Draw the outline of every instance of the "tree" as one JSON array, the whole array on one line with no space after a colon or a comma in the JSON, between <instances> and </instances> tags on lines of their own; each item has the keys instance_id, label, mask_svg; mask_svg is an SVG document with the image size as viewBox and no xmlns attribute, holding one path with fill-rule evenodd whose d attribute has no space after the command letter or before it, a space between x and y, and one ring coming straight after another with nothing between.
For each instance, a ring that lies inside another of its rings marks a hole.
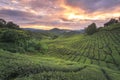
<instances>
[{"instance_id":1,"label":"tree","mask_svg":"<svg viewBox=\"0 0 120 80\"><path fill-rule=\"evenodd\" d=\"M7 28L14 29L21 29L18 27L20 26L12 22L8 22L6 25Z\"/></svg>"},{"instance_id":2,"label":"tree","mask_svg":"<svg viewBox=\"0 0 120 80\"><path fill-rule=\"evenodd\" d=\"M20 30L19 25L16 24L10 21L11 22L7 22L3 19L0 19L0 28L4 28L15 29L19 30L19 28Z\"/></svg>"},{"instance_id":3,"label":"tree","mask_svg":"<svg viewBox=\"0 0 120 80\"><path fill-rule=\"evenodd\" d=\"M93 23L92 24L88 26L85 30L85 32L89 35L91 35L97 31L96 25L97 24Z\"/></svg>"},{"instance_id":4,"label":"tree","mask_svg":"<svg viewBox=\"0 0 120 80\"><path fill-rule=\"evenodd\" d=\"M120 16L118 19L118 22L120 22Z\"/></svg>"},{"instance_id":5,"label":"tree","mask_svg":"<svg viewBox=\"0 0 120 80\"><path fill-rule=\"evenodd\" d=\"M27 41L28 39L29 41L29 37L24 31L18 30L11 30L10 29L3 31L1 34L1 40L4 42L19 43L23 43Z\"/></svg>"},{"instance_id":6,"label":"tree","mask_svg":"<svg viewBox=\"0 0 120 80\"><path fill-rule=\"evenodd\" d=\"M0 19L0 28L4 28L6 24L6 21L2 19Z\"/></svg>"},{"instance_id":7,"label":"tree","mask_svg":"<svg viewBox=\"0 0 120 80\"><path fill-rule=\"evenodd\" d=\"M118 20L114 19L111 19L111 20L104 24L104 26L109 26L113 24L118 23Z\"/></svg>"}]
</instances>

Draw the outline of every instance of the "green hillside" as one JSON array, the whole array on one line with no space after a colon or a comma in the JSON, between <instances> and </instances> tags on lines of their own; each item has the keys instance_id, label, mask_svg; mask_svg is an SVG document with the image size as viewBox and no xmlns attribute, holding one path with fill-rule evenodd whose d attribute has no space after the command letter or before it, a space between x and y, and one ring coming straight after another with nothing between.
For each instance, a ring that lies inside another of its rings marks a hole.
<instances>
[{"instance_id":1,"label":"green hillside","mask_svg":"<svg viewBox=\"0 0 120 80\"><path fill-rule=\"evenodd\" d=\"M52 56L56 55L58 57L63 59L72 61L80 63L89 64L93 64L98 65L103 67L103 66L105 67L114 69L119 70L120 68L120 47L119 49L120 45L120 29L116 29L118 30L107 31L103 31L105 30L95 33L95 34L90 36L86 35L82 34L84 35L78 35L70 37L65 39L66 38L60 38L53 41L49 42L49 49L52 51L48 54L52 54Z\"/></svg>"},{"instance_id":2,"label":"green hillside","mask_svg":"<svg viewBox=\"0 0 120 80\"><path fill-rule=\"evenodd\" d=\"M17 46L12 48L19 50L15 52L15 53L12 52L7 48L10 47L10 42L8 46L4 48L3 49L3 45L0 45L1 46L0 53L0 80L120 80L120 25L119 23L106 27L105 27L101 29L92 35L82 34L73 34L66 37L65 36L61 36L56 39L51 40L49 39L41 40L40 42L46 44L48 48L43 52L41 47L39 51L37 47L41 45L37 43L35 46L32 45L36 43L29 43L30 45L26 47L26 45L21 46L15 45ZM22 50L21 49L25 48L27 49L24 49L24 53L20 52ZM39 42L38 40L33 41L35 42ZM21 48L20 51L17 47ZM0 44L3 44L3 42L0 42ZM30 39L31 41L34 39ZM118 27L113 27L116 26ZM33 47L28 47L31 46Z\"/></svg>"}]
</instances>

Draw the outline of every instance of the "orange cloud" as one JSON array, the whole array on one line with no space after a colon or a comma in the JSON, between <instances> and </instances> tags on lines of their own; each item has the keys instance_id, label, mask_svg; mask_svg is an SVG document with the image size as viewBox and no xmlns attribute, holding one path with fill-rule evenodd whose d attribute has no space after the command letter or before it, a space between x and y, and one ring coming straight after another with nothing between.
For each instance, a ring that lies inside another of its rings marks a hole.
<instances>
[{"instance_id":1,"label":"orange cloud","mask_svg":"<svg viewBox=\"0 0 120 80\"><path fill-rule=\"evenodd\" d=\"M88 20L105 20L109 18L118 17L120 16L120 10L119 5L116 9L115 7L115 10L109 11L105 10L107 11L97 11L92 13L88 13L83 9L79 7L80 8L73 6L71 6L66 4L66 0L59 0L58 3L60 4L60 8L61 6L64 10L61 12L60 17L61 17L66 20L73 21Z\"/></svg>"},{"instance_id":2,"label":"orange cloud","mask_svg":"<svg viewBox=\"0 0 120 80\"><path fill-rule=\"evenodd\" d=\"M48 30L54 28L50 26L40 25L27 25L25 26L25 25L21 27L23 28L32 28L39 29Z\"/></svg>"},{"instance_id":3,"label":"orange cloud","mask_svg":"<svg viewBox=\"0 0 120 80\"><path fill-rule=\"evenodd\" d=\"M60 8L61 6L64 10L61 12L61 16L64 18L66 18L70 20L73 19L78 19L78 16L80 18L84 18L83 13L84 15L85 11L81 9L76 7L70 6L66 4L66 0L60 0L59 2L60 4ZM81 15L83 16L80 16Z\"/></svg>"}]
</instances>

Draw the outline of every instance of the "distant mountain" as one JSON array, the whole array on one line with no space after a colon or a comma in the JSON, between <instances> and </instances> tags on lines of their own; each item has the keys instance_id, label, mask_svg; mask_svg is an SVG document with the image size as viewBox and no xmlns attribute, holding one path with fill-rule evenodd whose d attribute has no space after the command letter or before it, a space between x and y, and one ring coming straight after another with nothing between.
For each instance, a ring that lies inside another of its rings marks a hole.
<instances>
[{"instance_id":1,"label":"distant mountain","mask_svg":"<svg viewBox=\"0 0 120 80\"><path fill-rule=\"evenodd\" d=\"M55 34L61 34L66 33L71 31L73 30L62 29L54 28L48 31Z\"/></svg>"},{"instance_id":2,"label":"distant mountain","mask_svg":"<svg viewBox=\"0 0 120 80\"><path fill-rule=\"evenodd\" d=\"M63 33L61 37L71 37L71 36L84 33L84 30L74 30L72 31L68 31L70 32Z\"/></svg>"},{"instance_id":3,"label":"distant mountain","mask_svg":"<svg viewBox=\"0 0 120 80\"><path fill-rule=\"evenodd\" d=\"M50 30L44 30L40 29L28 28L24 28L22 29L34 32L38 32L47 33L51 33L57 35L64 34L68 35L66 34L75 34L84 33L84 30L72 30L64 29L54 28Z\"/></svg>"},{"instance_id":4,"label":"distant mountain","mask_svg":"<svg viewBox=\"0 0 120 80\"><path fill-rule=\"evenodd\" d=\"M45 32L46 30L39 29L29 28L23 28L21 29L26 30L34 32Z\"/></svg>"},{"instance_id":5,"label":"distant mountain","mask_svg":"<svg viewBox=\"0 0 120 80\"><path fill-rule=\"evenodd\" d=\"M74 30L75 32L80 33L84 33L86 31L83 29L79 30Z\"/></svg>"}]
</instances>

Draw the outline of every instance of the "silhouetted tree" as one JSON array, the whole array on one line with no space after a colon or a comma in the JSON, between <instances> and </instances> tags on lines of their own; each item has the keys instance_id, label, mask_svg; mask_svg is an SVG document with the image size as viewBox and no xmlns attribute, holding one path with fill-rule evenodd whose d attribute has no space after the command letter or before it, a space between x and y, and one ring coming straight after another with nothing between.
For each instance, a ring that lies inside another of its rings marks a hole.
<instances>
[{"instance_id":1,"label":"silhouetted tree","mask_svg":"<svg viewBox=\"0 0 120 80\"><path fill-rule=\"evenodd\" d=\"M85 30L85 32L89 35L91 35L97 31L96 25L97 24L93 23L92 24L88 26Z\"/></svg>"},{"instance_id":2,"label":"silhouetted tree","mask_svg":"<svg viewBox=\"0 0 120 80\"><path fill-rule=\"evenodd\" d=\"M15 29L21 29L18 27L20 26L12 22L6 22L4 19L0 19L0 28L4 28Z\"/></svg>"},{"instance_id":3,"label":"silhouetted tree","mask_svg":"<svg viewBox=\"0 0 120 80\"><path fill-rule=\"evenodd\" d=\"M14 29L20 29L19 26L20 25L15 24L12 22L8 22L6 25L7 28Z\"/></svg>"},{"instance_id":4,"label":"silhouetted tree","mask_svg":"<svg viewBox=\"0 0 120 80\"><path fill-rule=\"evenodd\" d=\"M0 28L4 28L6 24L6 21L4 19L0 19Z\"/></svg>"},{"instance_id":5,"label":"silhouetted tree","mask_svg":"<svg viewBox=\"0 0 120 80\"><path fill-rule=\"evenodd\" d=\"M114 19L111 19L111 20L104 24L104 26L109 26L113 24L118 23L118 20Z\"/></svg>"},{"instance_id":6,"label":"silhouetted tree","mask_svg":"<svg viewBox=\"0 0 120 80\"><path fill-rule=\"evenodd\" d=\"M120 16L118 20L119 20L120 23Z\"/></svg>"}]
</instances>

